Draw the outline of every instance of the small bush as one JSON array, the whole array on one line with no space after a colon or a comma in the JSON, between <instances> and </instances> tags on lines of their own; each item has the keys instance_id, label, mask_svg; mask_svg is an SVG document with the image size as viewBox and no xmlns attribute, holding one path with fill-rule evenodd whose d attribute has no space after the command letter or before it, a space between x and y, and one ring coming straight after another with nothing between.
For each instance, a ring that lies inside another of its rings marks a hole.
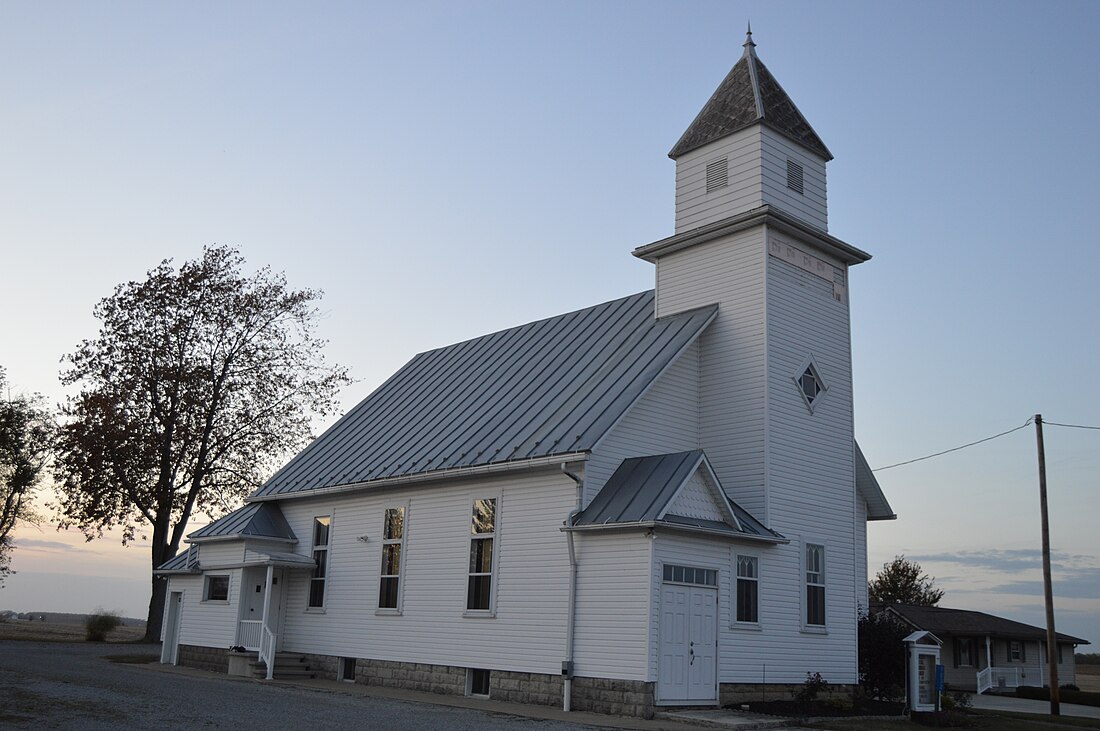
<instances>
[{"instance_id":1,"label":"small bush","mask_svg":"<svg viewBox=\"0 0 1100 731\"><path fill-rule=\"evenodd\" d=\"M945 690L940 699L941 707L946 711L958 710L959 711L965 711L971 709L973 704L970 694L962 691L953 691Z\"/></svg>"},{"instance_id":2,"label":"small bush","mask_svg":"<svg viewBox=\"0 0 1100 731\"><path fill-rule=\"evenodd\" d=\"M119 627L122 623L119 613L115 612L107 612L100 610L87 618L85 622L86 636L86 641L95 642L104 642L108 633Z\"/></svg>"},{"instance_id":3,"label":"small bush","mask_svg":"<svg viewBox=\"0 0 1100 731\"><path fill-rule=\"evenodd\" d=\"M807 672L805 680L801 688L795 695L795 699L799 701L807 702L816 700L820 694L828 689L828 683L819 672L811 673Z\"/></svg>"}]
</instances>

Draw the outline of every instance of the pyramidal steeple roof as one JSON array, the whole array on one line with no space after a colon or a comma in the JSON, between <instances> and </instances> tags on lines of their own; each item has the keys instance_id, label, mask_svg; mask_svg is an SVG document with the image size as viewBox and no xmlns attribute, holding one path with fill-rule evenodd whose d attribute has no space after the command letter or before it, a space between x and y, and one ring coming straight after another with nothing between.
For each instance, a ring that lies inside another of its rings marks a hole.
<instances>
[{"instance_id":1,"label":"pyramidal steeple roof","mask_svg":"<svg viewBox=\"0 0 1100 731\"><path fill-rule=\"evenodd\" d=\"M750 27L747 33L743 54L669 153L670 158L675 159L706 144L758 123L764 124L829 161L833 156L784 90L756 55Z\"/></svg>"}]
</instances>

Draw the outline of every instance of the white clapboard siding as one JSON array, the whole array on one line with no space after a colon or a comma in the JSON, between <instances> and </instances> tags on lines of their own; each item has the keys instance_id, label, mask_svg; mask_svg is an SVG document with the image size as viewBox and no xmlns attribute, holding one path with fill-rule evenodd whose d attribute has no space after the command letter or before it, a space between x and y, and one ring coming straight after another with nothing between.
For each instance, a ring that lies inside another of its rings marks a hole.
<instances>
[{"instance_id":1,"label":"white clapboard siding","mask_svg":"<svg viewBox=\"0 0 1100 731\"><path fill-rule=\"evenodd\" d=\"M765 546L686 536L660 531L655 541L655 558L652 574L654 585L651 595L650 680L657 679L661 571L664 563L704 567L718 570L718 601L719 681L723 683L801 683L808 672L820 672L830 683L855 683L853 660L856 642L853 632L844 622L829 622L827 634L804 633L801 626L802 594L801 543L794 541L791 545ZM759 575L759 624L736 626L733 612L736 569L734 562L737 554L757 556ZM828 578L826 591L827 611L834 611L830 594L835 592Z\"/></svg>"},{"instance_id":2,"label":"white clapboard siding","mask_svg":"<svg viewBox=\"0 0 1100 731\"><path fill-rule=\"evenodd\" d=\"M241 571L237 569L207 571L206 574L230 575L229 598L227 602L203 602L204 575L171 575L166 597L171 597L171 592L183 591L183 601L181 606L179 644L198 646L228 648L235 643L241 582Z\"/></svg>"},{"instance_id":3,"label":"white clapboard siding","mask_svg":"<svg viewBox=\"0 0 1100 731\"><path fill-rule=\"evenodd\" d=\"M779 209L822 230L827 231L826 164L823 159L769 128L761 127L761 148L762 202ZM803 193L799 194L787 186L787 159L803 166Z\"/></svg>"},{"instance_id":4,"label":"white clapboard siding","mask_svg":"<svg viewBox=\"0 0 1100 731\"><path fill-rule=\"evenodd\" d=\"M763 495L764 473L766 361L765 300L766 251L764 231L761 227L695 246L660 258L657 269L657 309L659 317L711 304L719 304L719 313L700 337L700 442L727 494L756 516L766 521Z\"/></svg>"},{"instance_id":5,"label":"white clapboard siding","mask_svg":"<svg viewBox=\"0 0 1100 731\"><path fill-rule=\"evenodd\" d=\"M650 619L651 553L650 540L643 531L628 532L589 532L576 535L578 570L574 657L576 675L587 677L602 677L644 681L651 680L647 671L649 650Z\"/></svg>"},{"instance_id":6,"label":"white clapboard siding","mask_svg":"<svg viewBox=\"0 0 1100 731\"><path fill-rule=\"evenodd\" d=\"M323 500L292 500L281 505L293 532L303 539L296 552L308 554L313 517L332 515L325 610L306 610L308 572L288 572L287 605L281 646L283 650L351 657L557 674L565 651L565 621L569 568L567 542L559 528L576 503L576 484L557 469L452 482L442 485L366 492ZM494 546L496 617L465 617L472 500L483 497L499 498L498 535ZM384 509L407 505L407 530L402 572L402 615L396 616L377 613Z\"/></svg>"},{"instance_id":7,"label":"white clapboard siding","mask_svg":"<svg viewBox=\"0 0 1100 731\"><path fill-rule=\"evenodd\" d=\"M757 125L737 132L684 155L676 160L676 209L675 232L680 233L759 207L762 203L762 180L760 172L761 140L761 127ZM724 156L728 162L728 186L706 193L706 168L709 163Z\"/></svg>"},{"instance_id":8,"label":"white clapboard siding","mask_svg":"<svg viewBox=\"0 0 1100 731\"><path fill-rule=\"evenodd\" d=\"M676 160L676 233L680 233L767 205L772 206L827 232L827 196L826 163L822 158L763 125L755 125L688 153ZM728 185L707 192L707 165L724 157L728 163ZM798 193L787 186L787 160L800 164L803 171L803 192Z\"/></svg>"},{"instance_id":9,"label":"white clapboard siding","mask_svg":"<svg viewBox=\"0 0 1100 731\"><path fill-rule=\"evenodd\" d=\"M585 480L585 505L589 503L606 483L623 459L692 450L700 447L699 422L699 346L697 341L689 346L644 395L637 401L620 421L596 446L586 465Z\"/></svg>"},{"instance_id":10,"label":"white clapboard siding","mask_svg":"<svg viewBox=\"0 0 1100 731\"><path fill-rule=\"evenodd\" d=\"M245 555L245 542L240 540L218 541L197 544L194 550L198 550L198 558L200 566L203 570L233 565L239 566Z\"/></svg>"}]
</instances>

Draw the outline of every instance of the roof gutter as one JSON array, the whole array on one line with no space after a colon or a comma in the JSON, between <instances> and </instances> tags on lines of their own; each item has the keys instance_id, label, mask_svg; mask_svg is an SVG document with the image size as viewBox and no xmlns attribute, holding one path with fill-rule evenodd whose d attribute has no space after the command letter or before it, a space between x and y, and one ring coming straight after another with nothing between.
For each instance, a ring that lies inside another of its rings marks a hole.
<instances>
[{"instance_id":1,"label":"roof gutter","mask_svg":"<svg viewBox=\"0 0 1100 731\"><path fill-rule=\"evenodd\" d=\"M542 457L483 465L440 470L318 488L307 488L296 491L263 495L254 495L246 498L245 503L310 498L394 486L401 486L413 483L427 483L460 478L526 470L584 461L588 458L588 452L582 451Z\"/></svg>"},{"instance_id":2,"label":"roof gutter","mask_svg":"<svg viewBox=\"0 0 1100 731\"><path fill-rule=\"evenodd\" d=\"M735 534L703 527L652 520L640 521L608 523L577 526L563 526L560 530L568 533L607 530L662 529L705 534L735 540L743 540L774 545L785 545L791 543L790 539L746 534Z\"/></svg>"}]
</instances>

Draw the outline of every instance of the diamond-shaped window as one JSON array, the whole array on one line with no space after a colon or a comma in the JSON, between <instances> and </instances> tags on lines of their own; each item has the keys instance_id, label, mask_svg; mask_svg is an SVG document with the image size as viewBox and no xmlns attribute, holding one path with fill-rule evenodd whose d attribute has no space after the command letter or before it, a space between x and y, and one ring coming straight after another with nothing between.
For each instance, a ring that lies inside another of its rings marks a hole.
<instances>
[{"instance_id":1,"label":"diamond-shaped window","mask_svg":"<svg viewBox=\"0 0 1100 731\"><path fill-rule=\"evenodd\" d=\"M803 368L794 378L796 384L808 407L812 411L819 400L824 394L827 388L813 360L809 358Z\"/></svg>"}]
</instances>

